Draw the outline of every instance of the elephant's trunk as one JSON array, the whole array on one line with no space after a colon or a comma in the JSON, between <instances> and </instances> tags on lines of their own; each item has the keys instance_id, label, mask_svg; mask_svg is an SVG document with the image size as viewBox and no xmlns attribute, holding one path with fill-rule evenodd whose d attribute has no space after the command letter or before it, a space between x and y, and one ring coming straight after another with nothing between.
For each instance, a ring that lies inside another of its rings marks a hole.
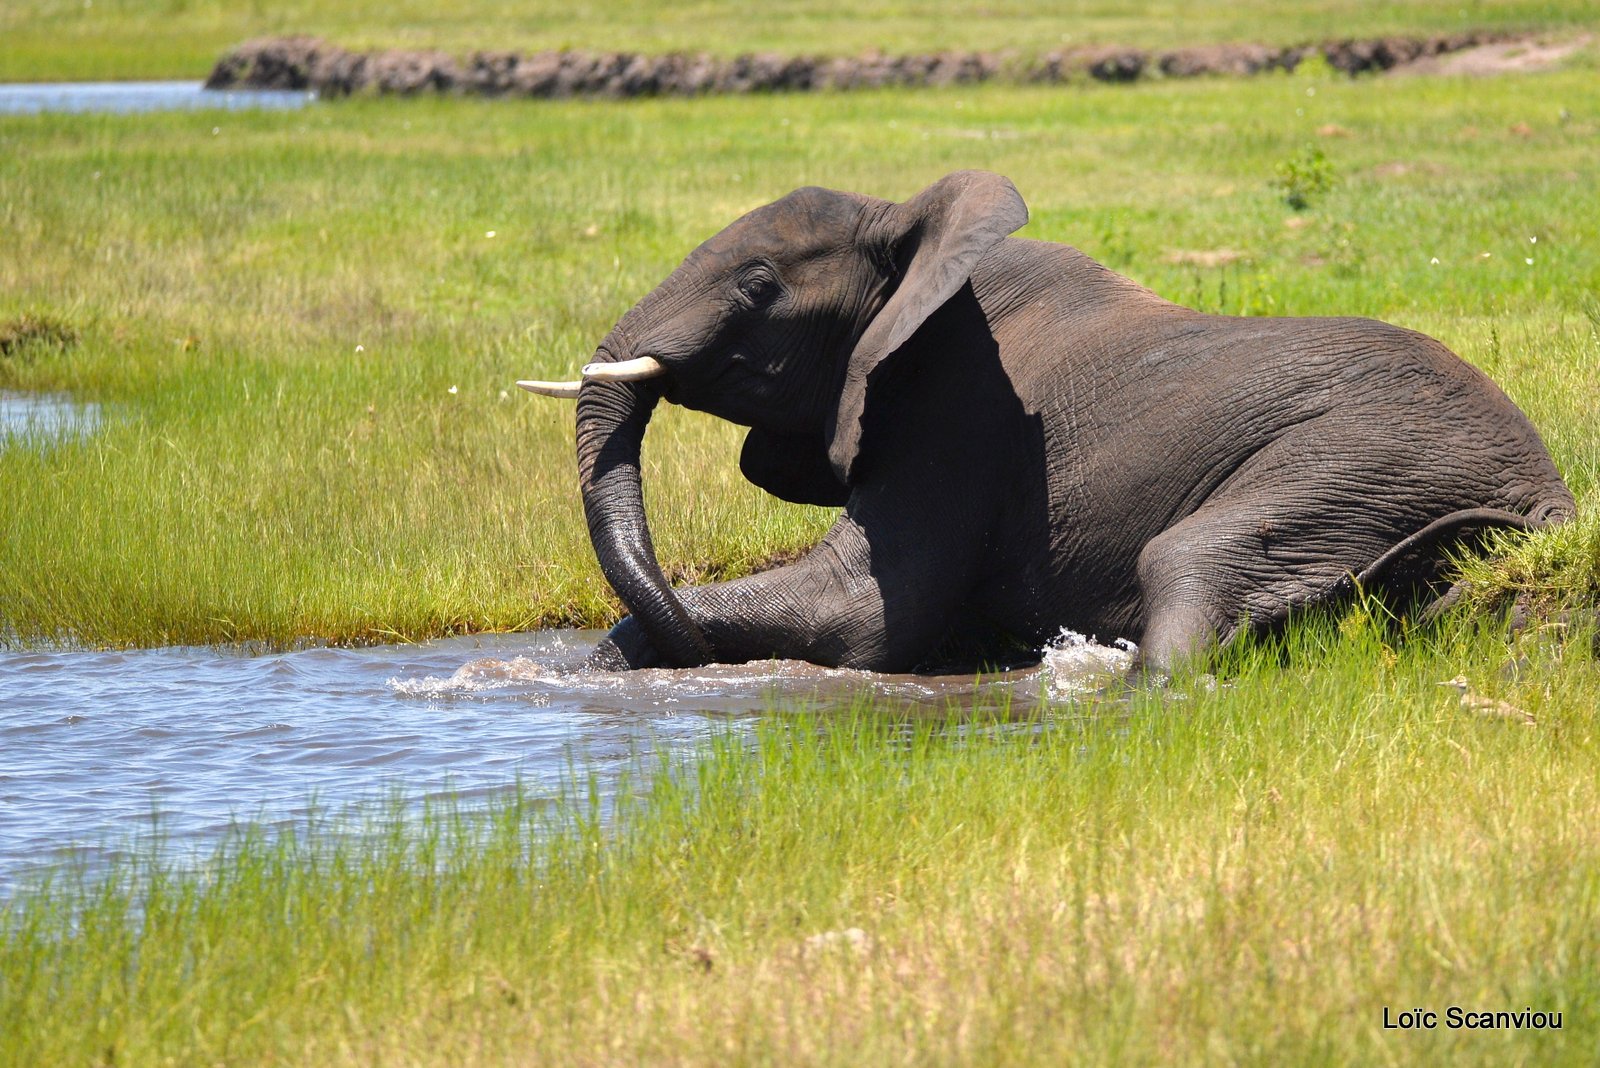
<instances>
[{"instance_id":1,"label":"elephant's trunk","mask_svg":"<svg viewBox=\"0 0 1600 1068\"><path fill-rule=\"evenodd\" d=\"M665 664L672 666L697 666L713 659L708 644L668 584L657 561L643 505L640 466L642 438L660 393L654 382L589 380L580 389L577 406L577 449L581 489L590 536L602 570L615 591L648 634Z\"/></svg>"}]
</instances>

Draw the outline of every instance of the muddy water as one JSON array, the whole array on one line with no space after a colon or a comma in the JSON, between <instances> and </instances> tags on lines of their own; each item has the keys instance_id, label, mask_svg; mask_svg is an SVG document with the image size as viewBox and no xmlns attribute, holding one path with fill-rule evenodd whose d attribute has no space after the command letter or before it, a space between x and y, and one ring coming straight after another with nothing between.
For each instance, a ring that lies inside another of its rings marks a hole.
<instances>
[{"instance_id":1,"label":"muddy water","mask_svg":"<svg viewBox=\"0 0 1600 1068\"><path fill-rule=\"evenodd\" d=\"M594 647L596 632L555 631L359 649L312 649L259 656L204 647L115 652L0 652L0 897L39 871L71 859L91 864L131 849L194 854L239 821L275 825L303 818L311 807L325 814L390 803L397 788L413 801L450 795L471 799L520 786L534 796L556 797L573 768L593 773L605 792L641 754L694 746L715 730L745 731L776 705L805 701L819 708L846 707L864 688L904 704L982 709L1009 701L1019 708L1103 685L1127 660L1127 652L1069 640L1049 654L1044 665L994 678L895 676L829 670L792 662L586 675L565 671Z\"/></svg>"}]
</instances>

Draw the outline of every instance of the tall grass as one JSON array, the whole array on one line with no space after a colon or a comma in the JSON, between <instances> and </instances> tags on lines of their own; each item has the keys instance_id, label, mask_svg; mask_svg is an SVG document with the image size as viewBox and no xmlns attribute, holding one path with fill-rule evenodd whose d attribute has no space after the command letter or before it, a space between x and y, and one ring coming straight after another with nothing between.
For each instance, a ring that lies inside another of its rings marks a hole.
<instances>
[{"instance_id":1,"label":"tall grass","mask_svg":"<svg viewBox=\"0 0 1600 1068\"><path fill-rule=\"evenodd\" d=\"M348 47L427 47L463 54L478 50L585 48L593 50L853 53L872 48L897 52L950 48L1010 49L1031 56L1066 45L1117 44L1155 47L1238 40L1286 43L1360 36L1487 29L1521 30L1595 26L1593 7L1570 0L1418 0L1381 4L1352 0L1284 5L1263 0L1203 1L1162 8L1124 0L1076 0L1048 4L995 0L976 7L883 1L793 0L759 10L722 0L668 4L605 0L580 6L541 0L510 5L474 0L443 7L414 0L328 4L295 0L267 5L229 0L73 0L10 0L0 11L0 81L172 77L202 78L223 51L250 37L268 34L316 33Z\"/></svg>"},{"instance_id":2,"label":"tall grass","mask_svg":"<svg viewBox=\"0 0 1600 1068\"><path fill-rule=\"evenodd\" d=\"M20 1064L1001 1063L1588 1063L1600 1034L1600 855L1592 815L1600 801L1591 635L1526 634L1511 674L1496 672L1506 652L1500 633L1466 626L1407 639L1362 606L1235 652L1219 687L1186 678L1167 691L1112 695L1019 721L903 718L881 701L771 718L748 749L730 737L700 753L648 765L651 786L604 826L583 798L559 812L509 796L482 813L439 807L417 822L237 837L198 868L129 863L96 880L61 879L0 905L0 1063ZM1383 1009L1559 1011L1562 1031L1384 1031ZM1438 682L1466 668L1476 690L1513 700L1539 718L1536 729L1465 712Z\"/></svg>"},{"instance_id":3,"label":"tall grass","mask_svg":"<svg viewBox=\"0 0 1600 1068\"><path fill-rule=\"evenodd\" d=\"M615 611L587 544L576 499L570 407L515 392L514 378L567 376L612 322L699 241L747 209L809 182L902 198L951 169L983 166L1012 176L1033 208L1024 236L1072 243L1168 297L1208 310L1240 314L1368 314L1433 333L1502 383L1536 422L1579 498L1592 503L1600 467L1600 342L1587 298L1600 287L1600 243L1589 180L1600 105L1590 57L1570 72L1486 81L1296 77L1075 91L1013 89L602 104L443 100L345 102L294 113L0 118L0 323L41 315L77 331L76 345L27 345L0 359L0 388L63 389L107 406L105 428L86 440L0 453L0 642L72 639L98 645L317 638L351 641L610 619ZM675 575L733 575L817 538L831 515L771 501L737 475L738 428L668 408L646 438L646 491L664 561ZM1593 588L1600 537L1591 503L1584 521L1494 580ZM1284 206L1273 176L1309 142L1320 146L1338 182L1302 213Z\"/></svg>"}]
</instances>

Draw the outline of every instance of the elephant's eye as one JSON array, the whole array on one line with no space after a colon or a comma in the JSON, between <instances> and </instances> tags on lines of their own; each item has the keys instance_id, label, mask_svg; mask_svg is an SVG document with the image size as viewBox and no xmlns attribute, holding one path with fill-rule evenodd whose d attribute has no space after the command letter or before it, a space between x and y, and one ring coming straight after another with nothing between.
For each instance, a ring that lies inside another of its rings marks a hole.
<instances>
[{"instance_id":1,"label":"elephant's eye","mask_svg":"<svg viewBox=\"0 0 1600 1068\"><path fill-rule=\"evenodd\" d=\"M776 293L778 288L776 280L763 271L746 275L738 284L739 292L753 305L760 305L771 299Z\"/></svg>"}]
</instances>

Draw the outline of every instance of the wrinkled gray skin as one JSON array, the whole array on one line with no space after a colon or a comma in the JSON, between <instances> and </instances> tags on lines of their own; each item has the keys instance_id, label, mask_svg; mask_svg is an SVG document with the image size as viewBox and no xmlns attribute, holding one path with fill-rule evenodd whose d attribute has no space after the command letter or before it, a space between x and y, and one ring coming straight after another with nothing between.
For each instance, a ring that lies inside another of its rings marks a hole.
<instances>
[{"instance_id":1,"label":"wrinkled gray skin","mask_svg":"<svg viewBox=\"0 0 1600 1068\"><path fill-rule=\"evenodd\" d=\"M578 395L577 444L585 513L603 571L630 610L590 661L600 669L783 658L885 671L916 669L952 637L1001 634L1038 646L1065 628L1138 641L1142 669L1162 672L1246 628L1273 627L1293 611L1350 593L1355 584L1421 589L1448 548L1496 527L1531 528L1571 516L1574 503L1533 426L1490 380L1426 335L1361 318L1235 318L1203 314L1169 303L1067 246L1009 238L1028 214L1010 181L984 172L956 172L903 203L808 187L745 216L698 248L606 335L597 362L655 356L666 375L638 383L587 381ZM659 398L749 426L740 466L750 480L785 500L845 507L825 539L798 562L737 581L671 590L657 564L641 500L640 440Z\"/></svg>"}]
</instances>

